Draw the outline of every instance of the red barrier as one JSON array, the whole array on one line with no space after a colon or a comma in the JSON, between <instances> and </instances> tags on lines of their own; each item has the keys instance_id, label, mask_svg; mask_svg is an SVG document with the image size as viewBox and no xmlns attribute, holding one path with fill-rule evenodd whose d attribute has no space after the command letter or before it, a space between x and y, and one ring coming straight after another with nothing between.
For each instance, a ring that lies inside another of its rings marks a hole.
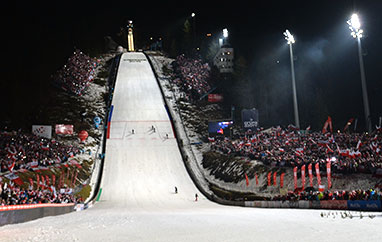
<instances>
[{"instance_id":1,"label":"red barrier","mask_svg":"<svg viewBox=\"0 0 382 242\"><path fill-rule=\"evenodd\" d=\"M31 209L45 207L61 207L74 206L74 203L47 203L45 204L32 204L16 205L0 206L0 211L21 210L24 209Z\"/></svg>"},{"instance_id":2,"label":"red barrier","mask_svg":"<svg viewBox=\"0 0 382 242\"><path fill-rule=\"evenodd\" d=\"M345 211L348 207L347 204L347 200L321 200L320 203L321 209L345 209Z\"/></svg>"}]
</instances>

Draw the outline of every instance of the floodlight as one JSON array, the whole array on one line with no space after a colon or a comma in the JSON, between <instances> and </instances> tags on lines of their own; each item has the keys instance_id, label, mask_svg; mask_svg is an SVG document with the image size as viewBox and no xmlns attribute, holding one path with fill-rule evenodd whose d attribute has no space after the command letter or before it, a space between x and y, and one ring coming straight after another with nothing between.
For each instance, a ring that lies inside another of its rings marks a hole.
<instances>
[{"instance_id":1,"label":"floodlight","mask_svg":"<svg viewBox=\"0 0 382 242\"><path fill-rule=\"evenodd\" d=\"M196 13L195 15L194 11L191 15L191 17L195 17Z\"/></svg>"},{"instance_id":2,"label":"floodlight","mask_svg":"<svg viewBox=\"0 0 382 242\"><path fill-rule=\"evenodd\" d=\"M294 36L288 31L290 30L286 30L283 34L284 34L286 41L287 39L288 44L294 44L295 42Z\"/></svg>"},{"instance_id":3,"label":"floodlight","mask_svg":"<svg viewBox=\"0 0 382 242\"><path fill-rule=\"evenodd\" d=\"M351 19L347 21L350 30L353 37L354 38L362 38L363 36L363 30L361 28L361 24L359 18L357 14L353 14L351 17Z\"/></svg>"},{"instance_id":4,"label":"floodlight","mask_svg":"<svg viewBox=\"0 0 382 242\"><path fill-rule=\"evenodd\" d=\"M228 37L228 32L227 28L224 28L223 31L223 37L226 38Z\"/></svg>"}]
</instances>

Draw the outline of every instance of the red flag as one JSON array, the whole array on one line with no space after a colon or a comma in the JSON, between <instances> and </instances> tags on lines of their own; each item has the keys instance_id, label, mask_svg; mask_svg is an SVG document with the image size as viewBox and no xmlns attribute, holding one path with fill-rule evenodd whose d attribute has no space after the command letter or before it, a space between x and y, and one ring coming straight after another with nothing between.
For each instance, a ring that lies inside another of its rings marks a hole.
<instances>
[{"instance_id":1,"label":"red flag","mask_svg":"<svg viewBox=\"0 0 382 242\"><path fill-rule=\"evenodd\" d=\"M49 186L50 184L50 180L48 175L45 176L46 181L46 185Z\"/></svg>"},{"instance_id":2,"label":"red flag","mask_svg":"<svg viewBox=\"0 0 382 242\"><path fill-rule=\"evenodd\" d=\"M42 188L45 189L45 179L43 175L41 175Z\"/></svg>"},{"instance_id":3,"label":"red flag","mask_svg":"<svg viewBox=\"0 0 382 242\"><path fill-rule=\"evenodd\" d=\"M37 189L40 187L40 179L38 174L36 174L36 177Z\"/></svg>"},{"instance_id":4,"label":"red flag","mask_svg":"<svg viewBox=\"0 0 382 242\"><path fill-rule=\"evenodd\" d=\"M297 167L294 167L293 171L294 179L294 189L297 189Z\"/></svg>"},{"instance_id":5,"label":"red flag","mask_svg":"<svg viewBox=\"0 0 382 242\"><path fill-rule=\"evenodd\" d=\"M305 188L305 166L304 164L301 168L301 174L302 186L302 190L306 189Z\"/></svg>"},{"instance_id":6,"label":"red flag","mask_svg":"<svg viewBox=\"0 0 382 242\"><path fill-rule=\"evenodd\" d=\"M55 186L56 178L54 174L52 174L52 185Z\"/></svg>"},{"instance_id":7,"label":"red flag","mask_svg":"<svg viewBox=\"0 0 382 242\"><path fill-rule=\"evenodd\" d=\"M343 132L345 132L352 123L354 119L355 118L353 118L349 119L349 120L345 126Z\"/></svg>"},{"instance_id":8,"label":"red flag","mask_svg":"<svg viewBox=\"0 0 382 242\"><path fill-rule=\"evenodd\" d=\"M308 166L309 181L310 187L313 187L313 175L312 170L312 166L311 162Z\"/></svg>"},{"instance_id":9,"label":"red flag","mask_svg":"<svg viewBox=\"0 0 382 242\"><path fill-rule=\"evenodd\" d=\"M316 174L318 185L321 185L321 180L319 168L319 163L316 163L315 166Z\"/></svg>"},{"instance_id":10,"label":"red flag","mask_svg":"<svg viewBox=\"0 0 382 242\"><path fill-rule=\"evenodd\" d=\"M258 185L258 175L256 174L255 173L256 185Z\"/></svg>"},{"instance_id":11,"label":"red flag","mask_svg":"<svg viewBox=\"0 0 382 242\"><path fill-rule=\"evenodd\" d=\"M271 186L271 180L272 172L269 172L267 176L268 184L268 186Z\"/></svg>"},{"instance_id":12,"label":"red flag","mask_svg":"<svg viewBox=\"0 0 382 242\"><path fill-rule=\"evenodd\" d=\"M328 187L328 189L330 189L332 185L331 180L331 164L330 160L329 160L326 165L327 171Z\"/></svg>"},{"instance_id":13,"label":"red flag","mask_svg":"<svg viewBox=\"0 0 382 242\"><path fill-rule=\"evenodd\" d=\"M332 127L332 121L330 116L328 116L328 118L324 125L323 130L322 128L322 133L326 133L327 131L328 126L329 126L331 134L333 132Z\"/></svg>"},{"instance_id":14,"label":"red flag","mask_svg":"<svg viewBox=\"0 0 382 242\"><path fill-rule=\"evenodd\" d=\"M8 168L10 172L12 172L15 166L15 161L12 162L12 163Z\"/></svg>"},{"instance_id":15,"label":"red flag","mask_svg":"<svg viewBox=\"0 0 382 242\"><path fill-rule=\"evenodd\" d=\"M249 180L247 174L245 173L246 186L248 187L249 185ZM76 175L77 177L77 174Z\"/></svg>"},{"instance_id":16,"label":"red flag","mask_svg":"<svg viewBox=\"0 0 382 242\"><path fill-rule=\"evenodd\" d=\"M283 188L284 183L284 179L285 173L282 173L280 176L280 187Z\"/></svg>"},{"instance_id":17,"label":"red flag","mask_svg":"<svg viewBox=\"0 0 382 242\"><path fill-rule=\"evenodd\" d=\"M273 177L273 185L276 186L277 186L277 172L274 172Z\"/></svg>"},{"instance_id":18,"label":"red flag","mask_svg":"<svg viewBox=\"0 0 382 242\"><path fill-rule=\"evenodd\" d=\"M30 185L33 191L33 182L32 178L29 178Z\"/></svg>"}]
</instances>

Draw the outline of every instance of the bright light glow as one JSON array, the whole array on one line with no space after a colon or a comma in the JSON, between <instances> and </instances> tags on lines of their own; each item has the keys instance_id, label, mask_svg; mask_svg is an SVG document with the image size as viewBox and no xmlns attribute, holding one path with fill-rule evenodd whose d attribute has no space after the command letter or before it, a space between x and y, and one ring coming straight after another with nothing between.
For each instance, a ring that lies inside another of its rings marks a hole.
<instances>
[{"instance_id":1,"label":"bright light glow","mask_svg":"<svg viewBox=\"0 0 382 242\"><path fill-rule=\"evenodd\" d=\"M295 42L294 36L288 31L290 30L286 30L283 34L284 34L286 41L287 39L288 44L294 44Z\"/></svg>"},{"instance_id":2,"label":"bright light glow","mask_svg":"<svg viewBox=\"0 0 382 242\"><path fill-rule=\"evenodd\" d=\"M195 17L195 15L197 14L193 13L192 12L191 17Z\"/></svg>"},{"instance_id":3,"label":"bright light glow","mask_svg":"<svg viewBox=\"0 0 382 242\"><path fill-rule=\"evenodd\" d=\"M357 14L353 14L351 17L351 19L347 21L350 30L353 37L354 38L361 38L363 37L362 32L363 34L363 30L361 28L361 24L359 18Z\"/></svg>"},{"instance_id":4,"label":"bright light glow","mask_svg":"<svg viewBox=\"0 0 382 242\"><path fill-rule=\"evenodd\" d=\"M228 32L227 28L224 28L223 31L223 37L226 38L228 37Z\"/></svg>"}]
</instances>

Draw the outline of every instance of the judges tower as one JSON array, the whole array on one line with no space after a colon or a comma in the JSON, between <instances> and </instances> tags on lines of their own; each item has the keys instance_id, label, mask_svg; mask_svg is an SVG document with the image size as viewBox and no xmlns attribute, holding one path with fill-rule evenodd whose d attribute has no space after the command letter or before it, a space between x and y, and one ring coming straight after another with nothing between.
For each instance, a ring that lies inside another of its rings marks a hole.
<instances>
[{"instance_id":1,"label":"judges tower","mask_svg":"<svg viewBox=\"0 0 382 242\"><path fill-rule=\"evenodd\" d=\"M129 20L128 23L127 27L128 31L128 36L127 34L128 42L128 51L130 52L134 52L134 47L133 30L133 24L132 20Z\"/></svg>"}]
</instances>

